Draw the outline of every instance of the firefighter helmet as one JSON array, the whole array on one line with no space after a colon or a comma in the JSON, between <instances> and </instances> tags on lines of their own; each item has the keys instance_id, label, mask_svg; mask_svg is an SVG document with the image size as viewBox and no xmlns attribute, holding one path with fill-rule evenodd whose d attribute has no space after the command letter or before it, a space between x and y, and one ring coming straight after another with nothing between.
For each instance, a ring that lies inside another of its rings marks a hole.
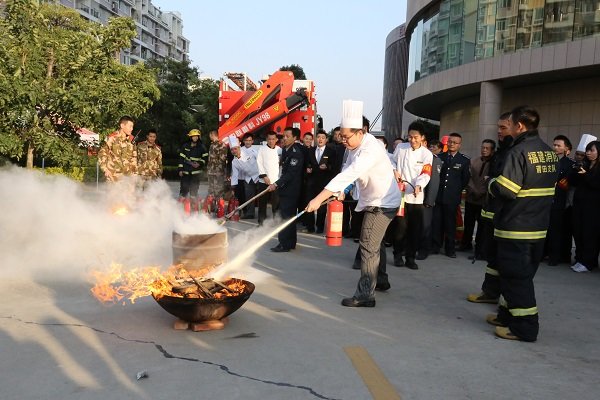
<instances>
[{"instance_id":1,"label":"firefighter helmet","mask_svg":"<svg viewBox=\"0 0 600 400\"><path fill-rule=\"evenodd\" d=\"M201 136L201 131L198 129L193 129L189 131L188 136L190 137L197 136Z\"/></svg>"}]
</instances>

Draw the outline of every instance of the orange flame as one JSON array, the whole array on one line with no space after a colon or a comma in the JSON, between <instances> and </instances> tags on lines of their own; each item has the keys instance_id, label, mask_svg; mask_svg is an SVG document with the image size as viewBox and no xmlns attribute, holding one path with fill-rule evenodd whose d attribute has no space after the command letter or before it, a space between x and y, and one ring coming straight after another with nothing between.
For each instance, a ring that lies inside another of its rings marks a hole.
<instances>
[{"instance_id":1,"label":"orange flame","mask_svg":"<svg viewBox=\"0 0 600 400\"><path fill-rule=\"evenodd\" d=\"M122 265L113 263L107 271L92 271L91 275L95 284L91 289L92 294L100 301L116 303L127 299L133 304L137 298L152 295L157 298L165 296L184 297L183 294L172 292L173 286L181 285L181 280L190 277L190 272L186 271L182 265L174 265L162 273L159 267L144 267L125 270ZM229 291L223 290L214 294L214 298L219 299L224 297L237 295L245 291L245 284L241 281L233 279L226 282ZM205 269L192 272L195 279L206 275L211 269ZM189 296L198 298L202 297L199 293Z\"/></svg>"},{"instance_id":2,"label":"orange flame","mask_svg":"<svg viewBox=\"0 0 600 400\"><path fill-rule=\"evenodd\" d=\"M119 206L114 206L111 211L114 215L123 216L128 214L129 212L128 208L126 206L122 205L117 205Z\"/></svg>"}]
</instances>

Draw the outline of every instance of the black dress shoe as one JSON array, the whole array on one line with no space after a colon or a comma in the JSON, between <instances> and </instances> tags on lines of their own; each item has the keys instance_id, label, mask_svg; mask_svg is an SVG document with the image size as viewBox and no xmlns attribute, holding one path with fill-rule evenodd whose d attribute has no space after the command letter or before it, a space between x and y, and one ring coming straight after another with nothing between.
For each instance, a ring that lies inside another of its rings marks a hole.
<instances>
[{"instance_id":1,"label":"black dress shoe","mask_svg":"<svg viewBox=\"0 0 600 400\"><path fill-rule=\"evenodd\" d=\"M447 252L446 255L447 257L452 258L457 258L456 253L451 252Z\"/></svg>"},{"instance_id":2,"label":"black dress shoe","mask_svg":"<svg viewBox=\"0 0 600 400\"><path fill-rule=\"evenodd\" d=\"M391 287L390 283L388 282L384 282L382 283L377 283L375 290L382 291L386 291L390 289Z\"/></svg>"},{"instance_id":3,"label":"black dress shoe","mask_svg":"<svg viewBox=\"0 0 600 400\"><path fill-rule=\"evenodd\" d=\"M372 299L360 300L354 297L350 297L352 298L344 298L341 303L343 306L350 307L375 307L376 301L375 303L375 299Z\"/></svg>"},{"instance_id":4,"label":"black dress shoe","mask_svg":"<svg viewBox=\"0 0 600 400\"><path fill-rule=\"evenodd\" d=\"M285 248L280 245L278 245L270 249L273 252L279 253L280 252L288 252L291 250Z\"/></svg>"},{"instance_id":5,"label":"black dress shoe","mask_svg":"<svg viewBox=\"0 0 600 400\"><path fill-rule=\"evenodd\" d=\"M416 257L416 260L424 260L428 258L428 254L426 253L418 253Z\"/></svg>"},{"instance_id":6,"label":"black dress shoe","mask_svg":"<svg viewBox=\"0 0 600 400\"><path fill-rule=\"evenodd\" d=\"M405 266L405 263L402 257L401 256L399 257L394 257L394 266L399 267Z\"/></svg>"},{"instance_id":7,"label":"black dress shoe","mask_svg":"<svg viewBox=\"0 0 600 400\"><path fill-rule=\"evenodd\" d=\"M417 270L418 269L418 265L415 263L414 259L407 259L405 265L408 268L413 270Z\"/></svg>"}]
</instances>

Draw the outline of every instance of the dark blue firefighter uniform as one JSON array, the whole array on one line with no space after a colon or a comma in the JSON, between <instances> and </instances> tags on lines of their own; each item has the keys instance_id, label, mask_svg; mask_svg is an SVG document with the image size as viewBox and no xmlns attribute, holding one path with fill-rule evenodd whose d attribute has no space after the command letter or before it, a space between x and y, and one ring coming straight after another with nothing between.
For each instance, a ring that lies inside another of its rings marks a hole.
<instances>
[{"instance_id":1,"label":"dark blue firefighter uniform","mask_svg":"<svg viewBox=\"0 0 600 400\"><path fill-rule=\"evenodd\" d=\"M283 149L281 159L281 176L276 182L279 198L279 208L280 214L283 220L287 220L296 215L297 211L298 203L302 188L302 183L304 163L304 152L299 143L294 143L290 148ZM296 222L292 223L278 234L279 246L285 250L295 249L297 240Z\"/></svg>"}]
</instances>

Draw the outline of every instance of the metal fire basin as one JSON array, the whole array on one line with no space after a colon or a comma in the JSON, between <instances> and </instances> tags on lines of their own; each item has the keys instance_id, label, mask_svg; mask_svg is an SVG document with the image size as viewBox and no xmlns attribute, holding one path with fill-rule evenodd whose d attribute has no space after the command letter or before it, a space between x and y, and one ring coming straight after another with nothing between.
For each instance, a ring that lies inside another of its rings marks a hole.
<instances>
[{"instance_id":1,"label":"metal fire basin","mask_svg":"<svg viewBox=\"0 0 600 400\"><path fill-rule=\"evenodd\" d=\"M248 281L237 279L245 284L244 292L238 295L224 297L220 299L190 298L170 296L165 296L158 298L153 295L154 298L163 309L182 320L189 322L199 322L213 320L219 320L231 314L241 307L249 298L255 289L255 285ZM228 281L224 284L227 284L231 281Z\"/></svg>"}]
</instances>

